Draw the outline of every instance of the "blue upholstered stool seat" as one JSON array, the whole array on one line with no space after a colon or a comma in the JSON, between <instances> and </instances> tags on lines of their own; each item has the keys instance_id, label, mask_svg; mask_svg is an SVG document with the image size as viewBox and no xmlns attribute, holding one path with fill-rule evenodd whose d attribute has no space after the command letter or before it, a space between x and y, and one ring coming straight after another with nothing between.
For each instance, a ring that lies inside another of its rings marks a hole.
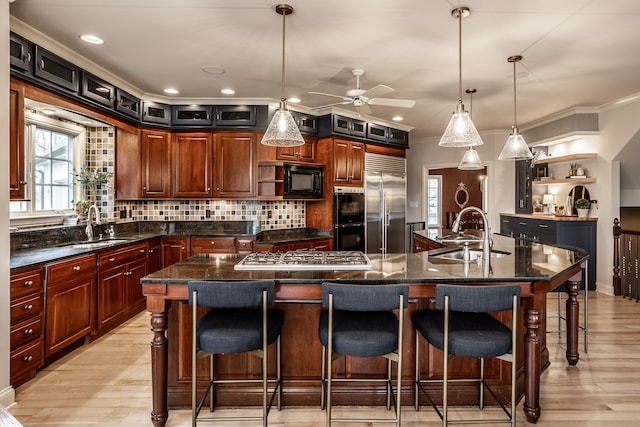
<instances>
[{"instance_id":1,"label":"blue upholstered stool seat","mask_svg":"<svg viewBox=\"0 0 640 427\"><path fill-rule=\"evenodd\" d=\"M262 348L262 309L220 309L209 312L198 321L198 338L197 345L203 351L214 354L228 354L246 352ZM267 313L267 345L272 344L278 337L284 321L284 313L279 310L270 309Z\"/></svg>"},{"instance_id":2,"label":"blue upholstered stool seat","mask_svg":"<svg viewBox=\"0 0 640 427\"><path fill-rule=\"evenodd\" d=\"M490 358L506 354L511 348L511 330L492 316L485 313L451 312L449 328L449 353L460 356L482 358ZM433 346L442 350L444 346L444 311L417 311L412 315L413 324L422 336Z\"/></svg>"},{"instance_id":3,"label":"blue upholstered stool seat","mask_svg":"<svg viewBox=\"0 0 640 427\"><path fill-rule=\"evenodd\" d=\"M357 357L365 357L380 356L396 351L398 344L398 318L390 311L360 312L337 310L334 313L333 349L336 353L347 354ZM320 317L319 328L319 337L323 346L328 347L328 312L323 312Z\"/></svg>"}]
</instances>

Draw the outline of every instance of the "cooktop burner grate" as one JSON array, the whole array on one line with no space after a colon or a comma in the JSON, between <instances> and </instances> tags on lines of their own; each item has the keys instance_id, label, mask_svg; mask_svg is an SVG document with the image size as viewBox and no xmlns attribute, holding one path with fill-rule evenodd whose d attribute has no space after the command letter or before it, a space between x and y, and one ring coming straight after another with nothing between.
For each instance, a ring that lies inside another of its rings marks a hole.
<instances>
[{"instance_id":1,"label":"cooktop burner grate","mask_svg":"<svg viewBox=\"0 0 640 427\"><path fill-rule=\"evenodd\" d=\"M359 251L290 251L285 253L253 253L246 256L233 268L236 270L367 270L371 269L371 263L368 257L363 253Z\"/></svg>"}]
</instances>

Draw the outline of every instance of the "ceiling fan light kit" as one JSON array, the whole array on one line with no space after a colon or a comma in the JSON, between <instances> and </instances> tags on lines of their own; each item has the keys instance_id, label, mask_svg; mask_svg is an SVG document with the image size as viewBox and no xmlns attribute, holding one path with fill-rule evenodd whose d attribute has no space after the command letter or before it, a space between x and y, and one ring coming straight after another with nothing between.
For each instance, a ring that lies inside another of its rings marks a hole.
<instances>
[{"instance_id":1,"label":"ceiling fan light kit","mask_svg":"<svg viewBox=\"0 0 640 427\"><path fill-rule=\"evenodd\" d=\"M458 7L451 10L451 15L459 20L459 94L458 103L446 129L439 142L439 146L448 147L466 147L482 145L483 141L474 125L468 112L464 110L464 106L462 102L462 18L470 15L470 9L467 7Z\"/></svg>"},{"instance_id":2,"label":"ceiling fan light kit","mask_svg":"<svg viewBox=\"0 0 640 427\"><path fill-rule=\"evenodd\" d=\"M518 55L508 57L508 62L513 63L513 74L514 96L514 123L512 127L512 131L507 140L498 158L500 160L529 160L533 158L531 151L519 131L517 124L516 93L516 64L522 60L522 56Z\"/></svg>"},{"instance_id":3,"label":"ceiling fan light kit","mask_svg":"<svg viewBox=\"0 0 640 427\"><path fill-rule=\"evenodd\" d=\"M261 141L262 145L275 146L299 146L304 144L305 142L291 114L286 105L285 88L285 24L286 16L293 13L293 7L286 4L280 4L275 7L275 12L283 16L282 33L282 51L281 82L281 98L279 108L275 113Z\"/></svg>"}]
</instances>

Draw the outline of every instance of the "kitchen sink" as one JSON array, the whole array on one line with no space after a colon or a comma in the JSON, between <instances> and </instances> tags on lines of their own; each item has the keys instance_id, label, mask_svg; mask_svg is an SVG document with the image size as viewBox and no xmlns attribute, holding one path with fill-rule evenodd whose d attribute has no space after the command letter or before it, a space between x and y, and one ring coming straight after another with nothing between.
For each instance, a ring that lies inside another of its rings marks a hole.
<instances>
[{"instance_id":1,"label":"kitchen sink","mask_svg":"<svg viewBox=\"0 0 640 427\"><path fill-rule=\"evenodd\" d=\"M111 246L128 241L128 239L106 239L104 240L98 240L81 242L66 244L62 246L64 247L78 249L94 249Z\"/></svg>"},{"instance_id":2,"label":"kitchen sink","mask_svg":"<svg viewBox=\"0 0 640 427\"><path fill-rule=\"evenodd\" d=\"M464 248L457 248L456 249L449 251L432 255L431 254L430 258L434 258L450 260L454 260L463 261ZM469 249L469 260L474 261L481 257L483 252L481 249ZM498 250L492 250L490 253L491 258L502 258L511 254L510 252Z\"/></svg>"}]
</instances>

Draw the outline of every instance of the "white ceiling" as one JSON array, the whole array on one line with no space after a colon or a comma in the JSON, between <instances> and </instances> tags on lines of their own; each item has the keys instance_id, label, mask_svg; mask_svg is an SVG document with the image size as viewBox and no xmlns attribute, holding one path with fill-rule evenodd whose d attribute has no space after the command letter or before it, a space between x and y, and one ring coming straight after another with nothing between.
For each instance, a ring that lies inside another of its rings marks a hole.
<instances>
[{"instance_id":1,"label":"white ceiling","mask_svg":"<svg viewBox=\"0 0 640 427\"><path fill-rule=\"evenodd\" d=\"M286 97L298 96L306 108L330 104L334 99L306 93L313 90L341 95L356 85L351 69L363 68L366 72L360 84L365 90L381 83L396 89L386 97L417 100L413 109L372 106L373 116L386 120L397 114L404 116L404 124L414 127L410 139L441 135L458 100L458 20L451 17L451 8L461 5L471 7L471 15L463 20L463 89L477 88L473 101L473 118L478 130L509 129L513 123L513 67L506 58L519 53L524 58L518 65L518 123L522 125L572 107L598 106L640 92L640 0L470 0L463 3L453 0L287 0L295 12L286 18ZM9 6L11 15L131 84L140 94L163 98L163 88L171 86L180 90L179 98L221 98L220 89L230 86L237 91L235 97L280 99L282 17L274 11L274 0L17 0ZM105 39L103 46L87 45L78 36L89 32ZM217 76L202 72L204 66L220 66L227 72ZM464 103L469 110L469 95L464 94Z\"/></svg>"}]
</instances>

